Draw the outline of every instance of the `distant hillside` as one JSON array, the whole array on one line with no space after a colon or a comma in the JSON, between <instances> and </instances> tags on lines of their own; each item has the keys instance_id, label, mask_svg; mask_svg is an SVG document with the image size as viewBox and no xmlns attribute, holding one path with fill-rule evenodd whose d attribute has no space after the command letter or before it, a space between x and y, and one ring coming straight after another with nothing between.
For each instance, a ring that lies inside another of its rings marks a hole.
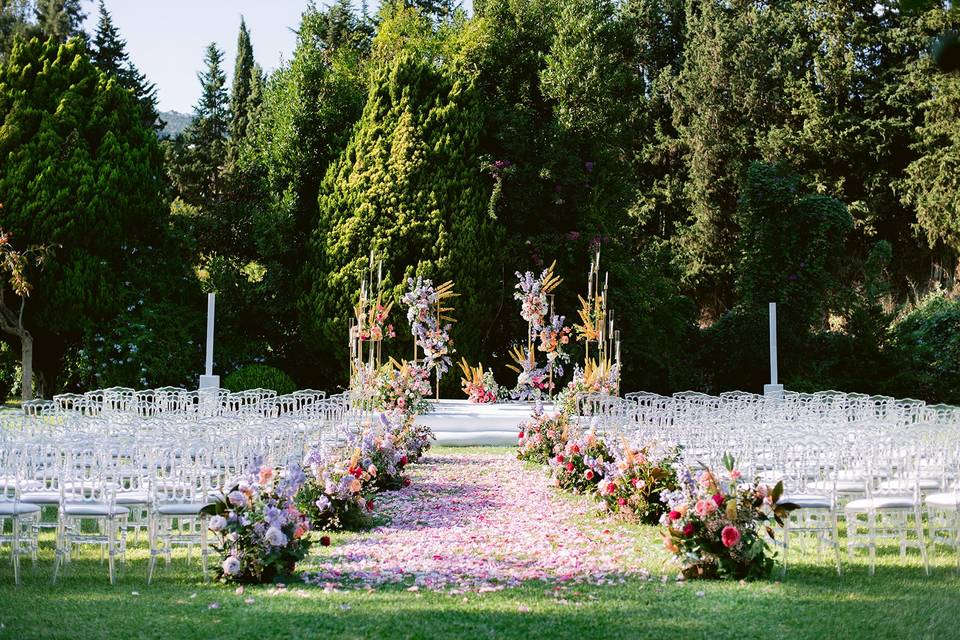
<instances>
[{"instance_id":1,"label":"distant hillside","mask_svg":"<svg viewBox=\"0 0 960 640\"><path fill-rule=\"evenodd\" d=\"M191 115L173 111L160 112L161 119L167 123L161 134L163 137L174 137L181 132L188 126L192 119Z\"/></svg>"}]
</instances>

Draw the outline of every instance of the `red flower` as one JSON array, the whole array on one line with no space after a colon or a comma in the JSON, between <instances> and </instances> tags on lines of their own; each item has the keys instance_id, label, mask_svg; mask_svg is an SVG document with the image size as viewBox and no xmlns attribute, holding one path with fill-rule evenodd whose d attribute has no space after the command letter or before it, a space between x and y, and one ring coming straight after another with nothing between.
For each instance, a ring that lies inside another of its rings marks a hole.
<instances>
[{"instance_id":1,"label":"red flower","mask_svg":"<svg viewBox=\"0 0 960 640\"><path fill-rule=\"evenodd\" d=\"M580 448L577 444L573 444L570 449L573 454L577 454L580 452Z\"/></svg>"},{"instance_id":2,"label":"red flower","mask_svg":"<svg viewBox=\"0 0 960 640\"><path fill-rule=\"evenodd\" d=\"M685 537L690 537L694 532L694 526L692 522L688 522L683 528L682 532Z\"/></svg>"},{"instance_id":3,"label":"red flower","mask_svg":"<svg viewBox=\"0 0 960 640\"><path fill-rule=\"evenodd\" d=\"M617 502L620 507L622 507L626 506L627 502L626 498L621 497L619 498L618 498Z\"/></svg>"},{"instance_id":4,"label":"red flower","mask_svg":"<svg viewBox=\"0 0 960 640\"><path fill-rule=\"evenodd\" d=\"M331 544L331 540L329 536L325 535L320 538L320 542L321 546L328 546Z\"/></svg>"},{"instance_id":5,"label":"red flower","mask_svg":"<svg viewBox=\"0 0 960 640\"><path fill-rule=\"evenodd\" d=\"M559 463L563 463L565 459L563 455L562 454L558 454L556 457L556 462Z\"/></svg>"},{"instance_id":6,"label":"red flower","mask_svg":"<svg viewBox=\"0 0 960 640\"><path fill-rule=\"evenodd\" d=\"M368 499L366 503L367 510L371 512L374 510L374 505L375 507L374 500L372 499Z\"/></svg>"},{"instance_id":7,"label":"red flower","mask_svg":"<svg viewBox=\"0 0 960 640\"><path fill-rule=\"evenodd\" d=\"M411 485L411 481L410 478L405 477L404 479L403 477L403 486L406 487L410 486Z\"/></svg>"},{"instance_id":8,"label":"red flower","mask_svg":"<svg viewBox=\"0 0 960 640\"><path fill-rule=\"evenodd\" d=\"M681 514L677 511L675 510L671 510L668 517L672 522L681 518Z\"/></svg>"},{"instance_id":9,"label":"red flower","mask_svg":"<svg viewBox=\"0 0 960 640\"><path fill-rule=\"evenodd\" d=\"M592 469L587 469L584 474L584 476L586 480L591 481L593 480L595 475Z\"/></svg>"},{"instance_id":10,"label":"red flower","mask_svg":"<svg viewBox=\"0 0 960 640\"><path fill-rule=\"evenodd\" d=\"M523 439L524 437L524 433L522 430L518 435L518 439Z\"/></svg>"},{"instance_id":11,"label":"red flower","mask_svg":"<svg viewBox=\"0 0 960 640\"><path fill-rule=\"evenodd\" d=\"M399 462L400 466L404 466L409 463L408 462L408 458L406 454L404 454L401 458Z\"/></svg>"},{"instance_id":12,"label":"red flower","mask_svg":"<svg viewBox=\"0 0 960 640\"><path fill-rule=\"evenodd\" d=\"M565 467L568 472L573 472L574 470L574 465L571 461L566 463Z\"/></svg>"},{"instance_id":13,"label":"red flower","mask_svg":"<svg viewBox=\"0 0 960 640\"><path fill-rule=\"evenodd\" d=\"M725 499L723 495L718 493L713 495L712 498L715 503L717 507L721 507L723 504Z\"/></svg>"},{"instance_id":14,"label":"red flower","mask_svg":"<svg viewBox=\"0 0 960 640\"><path fill-rule=\"evenodd\" d=\"M735 526L728 525L721 531L721 540L725 547L729 548L737 544L741 538L741 534Z\"/></svg>"}]
</instances>

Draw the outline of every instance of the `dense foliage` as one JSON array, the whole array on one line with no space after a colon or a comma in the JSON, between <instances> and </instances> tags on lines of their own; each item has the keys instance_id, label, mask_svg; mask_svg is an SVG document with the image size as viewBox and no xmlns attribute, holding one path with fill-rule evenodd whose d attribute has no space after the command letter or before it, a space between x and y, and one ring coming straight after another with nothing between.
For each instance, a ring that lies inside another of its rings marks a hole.
<instances>
[{"instance_id":1,"label":"dense foliage","mask_svg":"<svg viewBox=\"0 0 960 640\"><path fill-rule=\"evenodd\" d=\"M556 259L558 310L571 318L585 286L587 257L600 248L623 341L623 388L757 390L766 379L766 302L780 303L781 375L792 389L836 388L949 400L960 379L949 355L960 237L958 161L960 82L955 63L960 12L939 1L878 1L475 0L472 17L445 1L384 2L375 15L354 12L347 0L304 10L293 57L267 78L257 64L247 24L240 25L235 76L227 79L219 47L208 46L194 120L183 133L157 146L154 88L131 64L105 6L93 37L82 37L80 2L15 0L0 4L0 226L28 244L63 245L38 280L27 311L37 334L37 365L48 391L96 383L189 382L199 367L200 290L219 292L217 368L228 372L255 361L278 367L306 386L332 389L347 382L346 326L369 251L383 255L386 284L396 295L411 274L457 282L455 341L458 354L490 365L500 382L509 380L507 350L524 329L511 301L513 272L542 269Z\"/></svg>"}]
</instances>

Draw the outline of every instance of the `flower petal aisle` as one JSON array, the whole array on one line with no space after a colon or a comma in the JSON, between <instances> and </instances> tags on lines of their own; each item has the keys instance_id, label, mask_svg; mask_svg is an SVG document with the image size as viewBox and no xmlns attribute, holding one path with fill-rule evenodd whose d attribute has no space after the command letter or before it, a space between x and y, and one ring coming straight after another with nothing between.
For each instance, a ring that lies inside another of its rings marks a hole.
<instances>
[{"instance_id":1,"label":"flower petal aisle","mask_svg":"<svg viewBox=\"0 0 960 640\"><path fill-rule=\"evenodd\" d=\"M333 548L320 560L319 569L304 576L308 582L330 587L354 585L363 588L394 583L412 583L410 589L450 590L454 592L498 590L532 580L605 584L621 581L628 574L647 574L642 567L642 547L651 545L621 531L610 531L596 515L597 507L593 501L559 494L547 476L516 460L513 453L498 455L468 454L433 454L417 467L412 486L381 496L377 511L391 520L369 534Z\"/></svg>"}]
</instances>

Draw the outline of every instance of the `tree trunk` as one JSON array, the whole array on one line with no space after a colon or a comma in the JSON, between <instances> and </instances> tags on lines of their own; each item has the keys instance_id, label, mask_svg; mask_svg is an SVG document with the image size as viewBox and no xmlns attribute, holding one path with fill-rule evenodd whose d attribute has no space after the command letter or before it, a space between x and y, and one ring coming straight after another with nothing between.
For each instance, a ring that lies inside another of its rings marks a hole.
<instances>
[{"instance_id":1,"label":"tree trunk","mask_svg":"<svg viewBox=\"0 0 960 640\"><path fill-rule=\"evenodd\" d=\"M33 340L32 335L25 331L20 335L22 351L22 358L21 362L22 368L21 396L21 400L25 402L33 399Z\"/></svg>"}]
</instances>

